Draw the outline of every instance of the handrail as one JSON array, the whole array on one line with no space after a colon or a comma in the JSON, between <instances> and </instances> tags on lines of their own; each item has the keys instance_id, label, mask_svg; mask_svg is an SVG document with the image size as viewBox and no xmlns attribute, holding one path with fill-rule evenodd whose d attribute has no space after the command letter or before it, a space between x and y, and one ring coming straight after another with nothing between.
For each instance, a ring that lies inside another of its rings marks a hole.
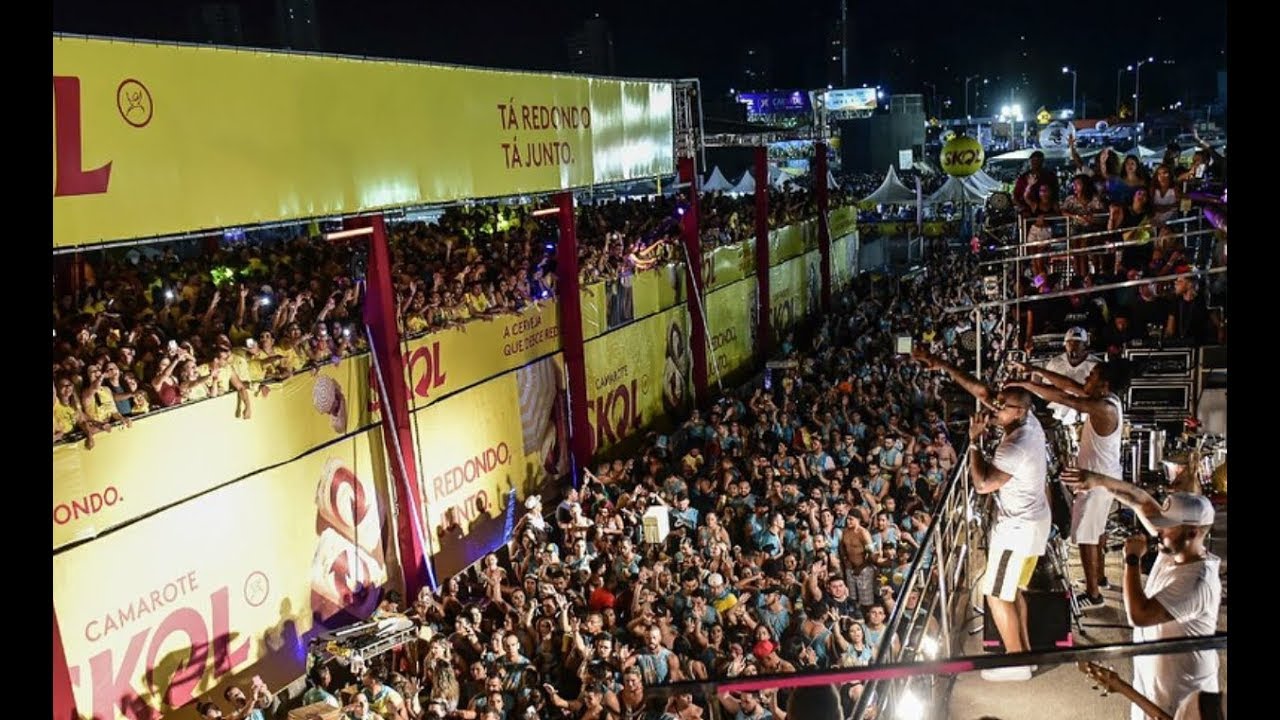
<instances>
[{"instance_id":1,"label":"handrail","mask_svg":"<svg viewBox=\"0 0 1280 720\"><path fill-rule=\"evenodd\" d=\"M667 697L684 694L703 695L709 699L718 693L751 692L780 687L792 688L837 685L855 682L881 682L939 675L952 675L983 670L1031 665L1044 666L1087 661L1104 661L1150 655L1180 654L1202 650L1222 650L1228 646L1228 632L1219 632L1212 635L1141 642L1117 643L1014 653L968 655L928 662L903 662L819 671L765 674L730 680L693 680L645 687L646 697Z\"/></svg>"},{"instance_id":2,"label":"handrail","mask_svg":"<svg viewBox=\"0 0 1280 720\"><path fill-rule=\"evenodd\" d=\"M902 585L891 616L886 625L874 662L877 667L891 660L893 646L908 610L912 611L912 631L921 607L926 605L925 590L931 579L942 578L945 585L946 570L951 557L948 550L937 546L943 524L948 522L959 497L967 511L968 493L969 455L966 445L964 454L941 497L923 542ZM877 683L873 682L862 695L851 717L856 720L862 718L869 704L875 700ZM906 599L919 583L926 584L913 608L908 608ZM941 623L949 630L949 609L944 599L941 612L944 619ZM944 633L944 642L950 646L949 633ZM924 567L926 558L930 560L928 568ZM904 650L909 646L905 641L901 646ZM926 617L926 623L932 615L931 611ZM927 570L928 577L921 578ZM909 632L906 641L912 638ZM958 547L968 547L964 543Z\"/></svg>"},{"instance_id":3,"label":"handrail","mask_svg":"<svg viewBox=\"0 0 1280 720\"><path fill-rule=\"evenodd\" d=\"M1016 245L997 248L993 252L1006 252L1058 242L1067 238L1059 237L1047 240L1031 242L1023 242ZM1124 228L1122 229L1107 229L1085 233L1067 235L1071 239L1082 239L1113 234L1134 229L1135 228ZM1178 224L1183 224L1198 220L1197 216L1188 216L1182 218L1178 218L1164 222L1162 225L1166 226ZM1026 235L1026 223L1019 223L1019 235ZM1069 219L1068 216L1055 216L1045 218L1050 221ZM1107 215L1093 215L1090 217L1107 217Z\"/></svg>"},{"instance_id":4,"label":"handrail","mask_svg":"<svg viewBox=\"0 0 1280 720\"><path fill-rule=\"evenodd\" d=\"M1229 268L1221 266L1215 268L1191 270L1186 272L1149 278L1098 285L1086 288L1058 291L1044 294L1021 297L1015 299L991 301L962 306L955 306L945 309L943 313L950 314L1001 307L1017 303L1029 303L1079 295L1095 294L1109 290L1140 286L1154 283L1171 282L1179 278L1226 273Z\"/></svg>"},{"instance_id":5,"label":"handrail","mask_svg":"<svg viewBox=\"0 0 1280 720\"><path fill-rule=\"evenodd\" d=\"M1082 254L1092 254L1108 250L1126 247L1151 244L1156 238L1149 238L1141 240L1121 241L1086 247L1081 247L1006 258L983 261L979 263L979 267L985 267L995 265L1007 265L1027 260ZM1022 247L1066 243L1086 237L1084 234L1077 236L1063 236L1055 237L1049 240L1023 244ZM1177 238L1184 238L1196 236L1214 234L1217 230L1209 229L1203 229L1180 234ZM1125 233L1141 228L1136 227L1107 231L1101 234L1114 235L1120 233Z\"/></svg>"}]
</instances>

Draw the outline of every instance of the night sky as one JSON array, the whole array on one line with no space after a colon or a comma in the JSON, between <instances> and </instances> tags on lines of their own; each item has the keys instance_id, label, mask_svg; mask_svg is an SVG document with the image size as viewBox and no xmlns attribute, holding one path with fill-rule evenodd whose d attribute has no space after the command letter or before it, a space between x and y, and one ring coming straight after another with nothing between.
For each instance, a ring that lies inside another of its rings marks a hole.
<instances>
[{"instance_id":1,"label":"night sky","mask_svg":"<svg viewBox=\"0 0 1280 720\"><path fill-rule=\"evenodd\" d=\"M1011 97L1026 107L1070 105L1071 77L1060 72L1063 64L1078 68L1078 96L1089 101L1088 116L1107 114L1115 103L1117 70L1142 58L1173 59L1175 63L1146 66L1141 72L1143 109L1182 100L1189 105L1211 102L1216 94L1217 71L1226 69L1226 3L1220 0L1130 0L1112 3L1025 2L1009 3L848 0L851 23L849 85L883 85L888 91L933 94L929 82L954 103L947 115L960 115L965 75L985 75L985 102L998 107ZM562 0L547 3L488 0L316 0L321 51L535 70L568 70L567 36L596 13L611 24L619 75L666 78L700 77L708 93L727 94L728 88L744 89L745 50L758 47L770 55L768 84L775 88L813 88L827 85L826 36L839 17L839 0L698 0L678 2ZM206 41L189 18L201 0L54 0L54 31L164 40ZM275 0L223 1L240 9L245 45L276 48ZM1122 73L1122 91L1132 93L1133 73Z\"/></svg>"}]
</instances>

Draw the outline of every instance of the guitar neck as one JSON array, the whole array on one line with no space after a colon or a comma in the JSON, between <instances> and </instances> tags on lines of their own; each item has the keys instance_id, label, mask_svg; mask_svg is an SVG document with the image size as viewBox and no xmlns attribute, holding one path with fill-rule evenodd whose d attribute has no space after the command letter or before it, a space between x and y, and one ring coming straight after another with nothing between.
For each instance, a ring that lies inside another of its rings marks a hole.
<instances>
[{"instance_id":1,"label":"guitar neck","mask_svg":"<svg viewBox=\"0 0 1280 720\"><path fill-rule=\"evenodd\" d=\"M1080 662L1077 667L1086 675L1100 683L1110 691L1119 693L1136 705L1150 717L1156 720L1173 720L1172 716L1136 690L1127 682L1122 679L1113 671L1105 669L1093 663Z\"/></svg>"},{"instance_id":2,"label":"guitar neck","mask_svg":"<svg viewBox=\"0 0 1280 720\"><path fill-rule=\"evenodd\" d=\"M1149 716L1158 720L1173 720L1172 716L1156 705L1143 695L1139 693L1128 683L1120 682L1116 690L1132 702L1137 705Z\"/></svg>"}]
</instances>

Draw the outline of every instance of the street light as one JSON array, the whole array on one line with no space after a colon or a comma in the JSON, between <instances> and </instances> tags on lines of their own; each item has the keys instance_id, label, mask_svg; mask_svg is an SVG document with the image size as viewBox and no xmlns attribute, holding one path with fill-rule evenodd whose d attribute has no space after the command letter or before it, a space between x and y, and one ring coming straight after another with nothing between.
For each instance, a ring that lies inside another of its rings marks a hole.
<instances>
[{"instance_id":1,"label":"street light","mask_svg":"<svg viewBox=\"0 0 1280 720\"><path fill-rule=\"evenodd\" d=\"M1073 78L1072 93L1072 107L1071 109L1073 118L1076 116L1076 103L1077 75L1077 71L1072 70L1065 65L1062 69L1063 74L1071 74Z\"/></svg>"},{"instance_id":2,"label":"street light","mask_svg":"<svg viewBox=\"0 0 1280 720\"><path fill-rule=\"evenodd\" d=\"M1121 74L1126 71L1134 71L1134 65L1127 65L1129 66L1118 69L1116 86L1117 90L1115 107L1117 116L1118 117L1120 112L1121 90Z\"/></svg>"},{"instance_id":3,"label":"street light","mask_svg":"<svg viewBox=\"0 0 1280 720\"><path fill-rule=\"evenodd\" d=\"M969 93L968 88L971 81L980 77L979 75L974 75L965 78L964 92L965 92L964 102L965 106L965 116L969 118Z\"/></svg>"},{"instance_id":4,"label":"street light","mask_svg":"<svg viewBox=\"0 0 1280 720\"><path fill-rule=\"evenodd\" d=\"M1139 60L1134 67L1135 73L1135 86L1133 119L1136 124L1139 118L1140 82L1140 72L1142 65L1154 62L1154 57L1149 57L1145 60Z\"/></svg>"},{"instance_id":5,"label":"street light","mask_svg":"<svg viewBox=\"0 0 1280 720\"><path fill-rule=\"evenodd\" d=\"M938 102L938 96L936 84L927 81L923 81L922 84L931 90L932 97L932 101L929 105L930 113L937 117L941 113L936 109Z\"/></svg>"},{"instance_id":6,"label":"street light","mask_svg":"<svg viewBox=\"0 0 1280 720\"><path fill-rule=\"evenodd\" d=\"M1150 57L1145 61L1140 61L1135 68L1134 119L1136 123L1138 120L1139 89L1140 87L1140 69L1142 65L1147 64L1155 63L1154 57ZM1175 64L1174 60L1162 60L1159 64L1170 65Z\"/></svg>"}]
</instances>

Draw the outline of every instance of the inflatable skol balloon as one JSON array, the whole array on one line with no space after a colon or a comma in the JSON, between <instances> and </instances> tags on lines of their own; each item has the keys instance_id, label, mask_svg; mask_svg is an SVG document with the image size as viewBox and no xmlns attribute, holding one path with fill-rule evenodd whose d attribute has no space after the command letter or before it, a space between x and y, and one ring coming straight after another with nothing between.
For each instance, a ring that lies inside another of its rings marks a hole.
<instances>
[{"instance_id":1,"label":"inflatable skol balloon","mask_svg":"<svg viewBox=\"0 0 1280 720\"><path fill-rule=\"evenodd\" d=\"M976 139L966 136L957 136L944 144L941 154L941 167L949 175L957 177L965 177L976 173L982 166L985 158L982 146Z\"/></svg>"},{"instance_id":2,"label":"inflatable skol balloon","mask_svg":"<svg viewBox=\"0 0 1280 720\"><path fill-rule=\"evenodd\" d=\"M1075 137L1075 129L1073 124L1054 121L1039 132L1039 143L1041 148L1066 148L1069 144L1069 138Z\"/></svg>"}]
</instances>

